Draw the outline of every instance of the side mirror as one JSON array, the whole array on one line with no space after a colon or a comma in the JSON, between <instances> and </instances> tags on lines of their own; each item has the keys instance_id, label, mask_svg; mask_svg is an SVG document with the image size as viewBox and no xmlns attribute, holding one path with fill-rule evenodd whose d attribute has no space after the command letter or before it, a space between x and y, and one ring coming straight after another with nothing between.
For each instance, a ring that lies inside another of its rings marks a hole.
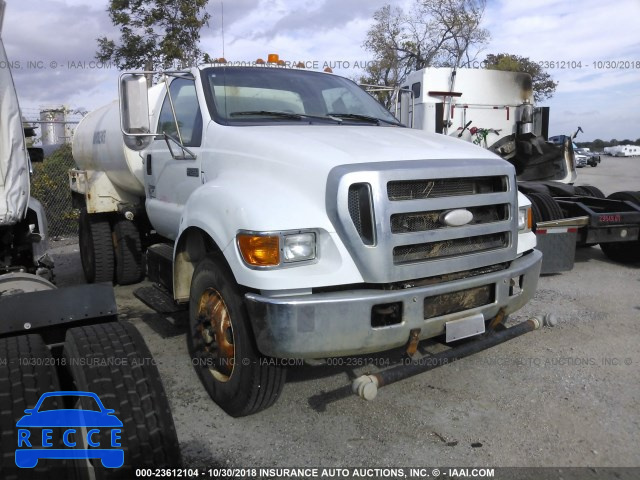
<instances>
[{"instance_id":1,"label":"side mirror","mask_svg":"<svg viewBox=\"0 0 640 480\"><path fill-rule=\"evenodd\" d=\"M121 128L126 146L134 151L142 150L149 146L155 135L151 133L150 127L149 114L147 81L144 75L138 74L125 73L120 78L120 106Z\"/></svg>"}]
</instances>

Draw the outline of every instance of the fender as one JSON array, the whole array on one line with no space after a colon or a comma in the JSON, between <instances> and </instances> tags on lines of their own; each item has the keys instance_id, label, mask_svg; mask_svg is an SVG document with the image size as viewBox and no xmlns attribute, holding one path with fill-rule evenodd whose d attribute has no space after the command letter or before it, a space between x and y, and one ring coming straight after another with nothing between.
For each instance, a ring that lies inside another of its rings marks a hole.
<instances>
[{"instance_id":1,"label":"fender","mask_svg":"<svg viewBox=\"0 0 640 480\"><path fill-rule=\"evenodd\" d=\"M187 242L185 235L197 230L209 237L215 249L221 251L239 285L262 290L271 290L311 288L330 284L337 285L363 282L362 277L326 214L324 198L318 199L304 195L293 186L277 183L242 172L230 172L204 184L193 192L184 207L174 254L174 295L178 301L185 301L188 297L188 288L195 265L184 266L188 256L180 256ZM235 240L238 231L283 231L315 228L321 232L318 240L320 261L315 264L263 270L252 270L245 265L236 247Z\"/></svg>"}]
</instances>

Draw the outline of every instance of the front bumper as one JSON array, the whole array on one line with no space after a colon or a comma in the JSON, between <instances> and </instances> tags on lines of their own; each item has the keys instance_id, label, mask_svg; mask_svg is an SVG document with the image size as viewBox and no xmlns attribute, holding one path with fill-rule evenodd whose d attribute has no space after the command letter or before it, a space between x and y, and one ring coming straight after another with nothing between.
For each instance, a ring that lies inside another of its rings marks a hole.
<instances>
[{"instance_id":1,"label":"front bumper","mask_svg":"<svg viewBox=\"0 0 640 480\"><path fill-rule=\"evenodd\" d=\"M280 358L322 358L380 352L407 344L411 330L420 329L419 338L423 340L445 333L445 323L481 313L486 321L494 318L502 307L507 315L517 310L532 298L536 290L541 266L542 255L537 249L529 253L513 261L507 269L479 276L443 283L400 290L381 290L366 289L292 296L270 297L252 293L246 294L245 299L260 352L265 355ZM494 302L457 313L424 319L424 298L488 285L494 285ZM374 328L371 324L372 308L377 305L402 302L402 321L394 325ZM520 290L514 294L511 289L511 278L519 279Z\"/></svg>"}]
</instances>

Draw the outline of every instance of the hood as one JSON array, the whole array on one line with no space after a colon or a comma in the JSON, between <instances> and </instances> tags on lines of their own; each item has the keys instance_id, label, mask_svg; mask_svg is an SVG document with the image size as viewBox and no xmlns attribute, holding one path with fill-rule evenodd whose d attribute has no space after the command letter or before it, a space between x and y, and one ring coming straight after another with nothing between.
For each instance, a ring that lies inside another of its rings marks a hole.
<instances>
[{"instance_id":1,"label":"hood","mask_svg":"<svg viewBox=\"0 0 640 480\"><path fill-rule=\"evenodd\" d=\"M474 166L509 165L505 160L486 150L464 141L401 127L338 125L310 125L226 126L210 123L206 137L205 153L202 157L203 176L208 180L204 188L217 190L227 210L240 219L240 228L259 230L273 230L273 212L286 212L286 218L278 223L278 229L323 228L332 232L334 227L327 218L325 205L330 171L339 166L363 164L363 169L371 170L373 163L402 162L402 168L425 167L437 164L442 176L446 177L448 161L459 170Z\"/></svg>"},{"instance_id":2,"label":"hood","mask_svg":"<svg viewBox=\"0 0 640 480\"><path fill-rule=\"evenodd\" d=\"M494 159L498 157L484 149L461 140L407 128L378 126L332 125L301 125L240 126L224 127L224 144L240 142L244 151L256 153L265 158L270 154L282 150L297 154L293 163L298 163L299 153L330 169L338 165L346 164L398 160L463 159ZM279 156L281 162L288 163L285 157Z\"/></svg>"},{"instance_id":3,"label":"hood","mask_svg":"<svg viewBox=\"0 0 640 480\"><path fill-rule=\"evenodd\" d=\"M337 125L300 125L239 126L223 127L219 125L211 126L207 138L213 138L213 162L208 171L223 167L220 162L232 162L233 166L245 172L251 172L267 178L263 173L278 171L296 181L309 176L326 178L330 170L335 166L362 163L397 161L461 160L487 163L504 162L500 157L482 148L461 140L401 127Z\"/></svg>"}]
</instances>

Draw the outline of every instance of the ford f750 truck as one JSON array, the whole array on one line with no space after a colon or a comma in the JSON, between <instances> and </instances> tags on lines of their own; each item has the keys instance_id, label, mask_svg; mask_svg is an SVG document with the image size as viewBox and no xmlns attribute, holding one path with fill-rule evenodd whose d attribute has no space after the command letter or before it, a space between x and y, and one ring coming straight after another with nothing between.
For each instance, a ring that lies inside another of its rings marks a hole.
<instances>
[{"instance_id":1,"label":"ford f750 truck","mask_svg":"<svg viewBox=\"0 0 640 480\"><path fill-rule=\"evenodd\" d=\"M119 100L88 114L77 128L72 151L78 168L69 173L75 203L80 207L80 249L87 281L114 280L122 284L139 282L147 270L149 278L169 292L172 301L189 306L188 347L200 379L213 399L232 416L246 415L270 406L281 392L286 372L275 359L317 359L385 351L444 334L448 342L481 334L490 321L520 309L536 291L541 259L531 228L530 203L517 193L514 166L484 149L460 141L403 127L388 111L354 83L335 74L279 66L275 60L246 67L217 64L161 74L158 84L148 89L145 72L122 74Z\"/></svg>"}]
</instances>

